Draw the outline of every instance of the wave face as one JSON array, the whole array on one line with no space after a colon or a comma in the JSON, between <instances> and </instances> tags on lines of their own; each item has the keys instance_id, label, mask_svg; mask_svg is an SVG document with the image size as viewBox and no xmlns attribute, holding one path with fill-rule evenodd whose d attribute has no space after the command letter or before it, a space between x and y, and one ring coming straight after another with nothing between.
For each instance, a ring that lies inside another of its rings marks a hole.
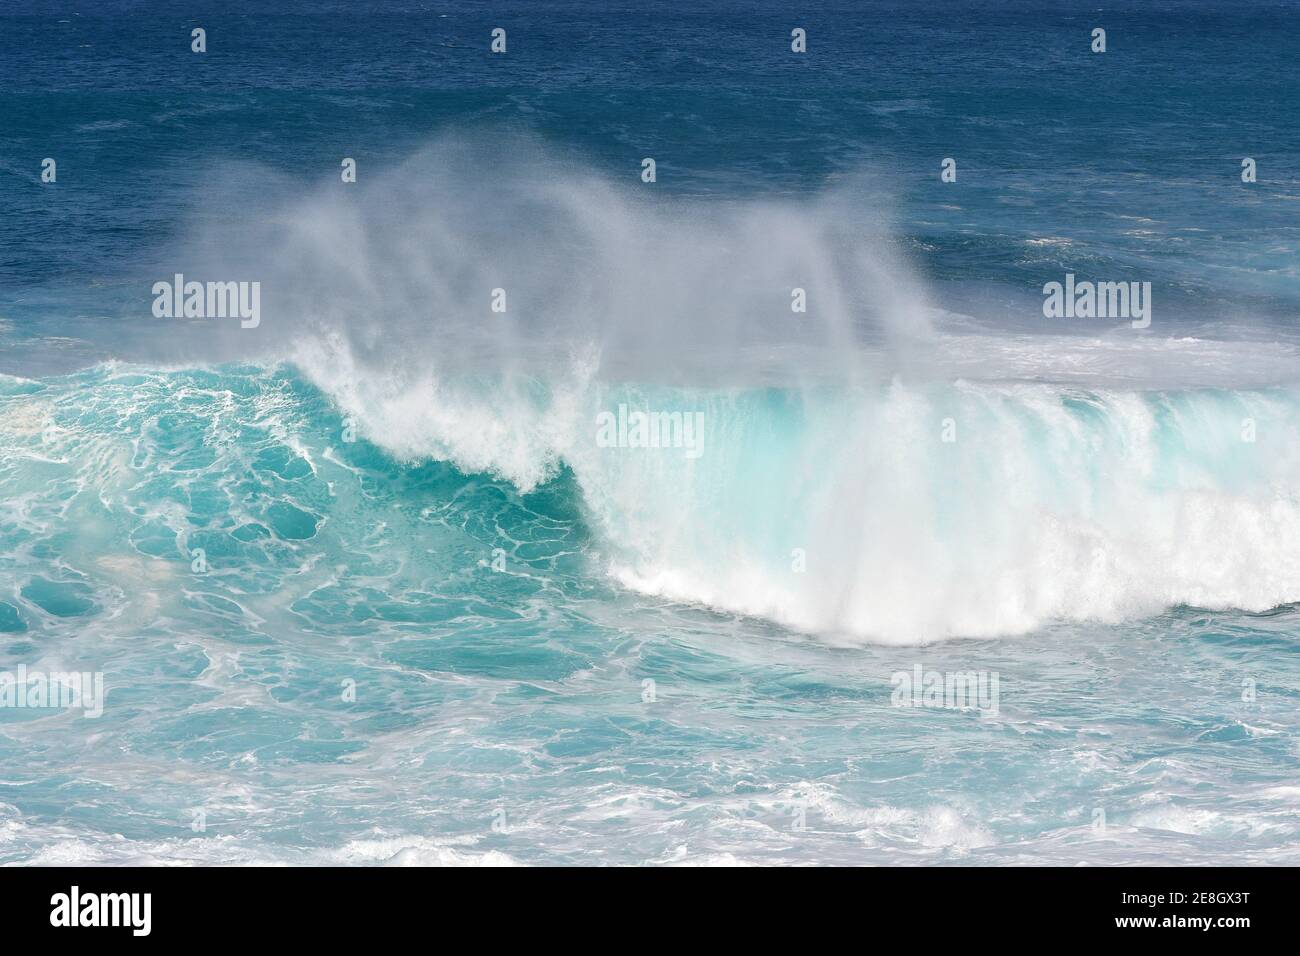
<instances>
[{"instance_id":1,"label":"wave face","mask_svg":"<svg viewBox=\"0 0 1300 956\"><path fill-rule=\"evenodd\" d=\"M1025 633L1053 620L1124 620L1179 605L1261 611L1300 599L1300 462L1295 422L1300 393L1289 389L1133 392L1026 384L966 384L924 387L696 390L596 385L558 395L542 388L530 399L513 392L499 411L492 398L455 400L420 413L418 398L352 381L344 405L373 440L395 452L445 458L468 471L489 471L528 489L570 468L594 530L601 568L632 589L777 620L803 631L858 641L923 642L941 638ZM698 415L702 427L696 447L600 447L601 415L614 419L620 410Z\"/></svg>"}]
</instances>

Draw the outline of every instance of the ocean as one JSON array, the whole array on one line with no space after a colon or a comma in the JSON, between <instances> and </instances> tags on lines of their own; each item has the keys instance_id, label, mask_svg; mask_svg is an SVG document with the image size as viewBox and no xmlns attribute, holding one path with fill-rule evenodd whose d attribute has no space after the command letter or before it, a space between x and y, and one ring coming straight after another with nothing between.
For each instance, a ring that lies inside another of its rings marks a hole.
<instances>
[{"instance_id":1,"label":"ocean","mask_svg":"<svg viewBox=\"0 0 1300 956\"><path fill-rule=\"evenodd\" d=\"M1064 0L821 3L157 2L0 3L0 864L1292 864L1300 859L1300 3L1161 0L1105 8Z\"/></svg>"}]
</instances>

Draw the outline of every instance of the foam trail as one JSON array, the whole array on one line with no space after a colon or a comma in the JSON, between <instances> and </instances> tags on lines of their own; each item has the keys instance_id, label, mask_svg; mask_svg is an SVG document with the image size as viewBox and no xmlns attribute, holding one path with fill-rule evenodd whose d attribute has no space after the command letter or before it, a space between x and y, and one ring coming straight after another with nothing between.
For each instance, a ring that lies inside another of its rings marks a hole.
<instances>
[{"instance_id":1,"label":"foam trail","mask_svg":"<svg viewBox=\"0 0 1300 956\"><path fill-rule=\"evenodd\" d=\"M310 342L312 365L329 350L410 386L449 372L473 371L497 379L570 374L575 357L598 356L603 376L632 380L673 380L715 385L729 376L747 384L756 375L803 382L811 375L851 373L862 342L887 343L895 352L930 333L924 292L884 228L885 213L861 198L867 187L847 186L813 202L673 200L656 184L618 185L548 153L532 139L445 139L395 170L346 188L335 182L304 194L263 169L226 169L201 207L193 237L161 270L261 280L264 326L252 337L225 326L225 342L204 341L204 357L295 356ZM257 221L231 220L226 210L253 204L266 211ZM795 288L808 290L807 312L790 309ZM504 290L507 311L492 311L493 291Z\"/></svg>"}]
</instances>

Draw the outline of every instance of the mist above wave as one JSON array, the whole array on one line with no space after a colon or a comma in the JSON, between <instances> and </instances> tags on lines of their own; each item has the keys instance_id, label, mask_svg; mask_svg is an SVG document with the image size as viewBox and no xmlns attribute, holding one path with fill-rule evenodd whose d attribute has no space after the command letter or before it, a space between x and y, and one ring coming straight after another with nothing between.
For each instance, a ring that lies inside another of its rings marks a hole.
<instances>
[{"instance_id":1,"label":"mist above wave","mask_svg":"<svg viewBox=\"0 0 1300 956\"><path fill-rule=\"evenodd\" d=\"M261 281L264 321L254 335L223 327L199 347L221 357L292 356L323 341L392 376L420 376L429 369L552 374L579 356L597 355L606 375L710 384L741 373L798 381L820 373L844 374L861 344L874 341L898 350L930 333L924 290L887 232L885 213L862 198L880 191L848 185L809 199L703 199L674 196L666 167L656 183L641 183L637 156L624 182L613 182L525 136L444 138L400 165L376 172L361 166L355 185L336 180L307 188L257 167L225 168L201 197L190 234L166 259L167 268L200 278Z\"/></svg>"}]
</instances>

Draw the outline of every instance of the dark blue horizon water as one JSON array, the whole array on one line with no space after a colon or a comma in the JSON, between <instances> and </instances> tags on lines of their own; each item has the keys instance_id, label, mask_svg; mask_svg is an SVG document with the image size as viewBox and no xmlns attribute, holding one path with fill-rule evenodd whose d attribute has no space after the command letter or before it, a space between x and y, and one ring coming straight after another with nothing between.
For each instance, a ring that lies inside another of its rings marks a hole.
<instances>
[{"instance_id":1,"label":"dark blue horizon water","mask_svg":"<svg viewBox=\"0 0 1300 956\"><path fill-rule=\"evenodd\" d=\"M1120 276L1153 282L1168 321L1194 316L1201 329L1227 319L1293 327L1299 304L1300 82L1292 63L1300 32L1294 3L1149 2L1102 10L1081 3L961 0L940 5L889 2L832 4L791 12L779 4L471 3L6 4L0 34L0 207L5 211L0 249L0 313L18 338L75 314L82 361L99 357L136 332L141 297L132 265L157 258L184 234L206 185L228 164L255 163L304 186L336 180L340 157L354 156L366 178L391 170L429 141L450 133L533 134L557 152L616 181L635 182L642 156L656 156L662 196L804 198L845 182L889 197L887 214L909 256L951 305L967 300L966 284L992 284L1016 299L1069 269L1104 280ZM789 30L800 23L810 32L810 54L790 54ZM489 32L497 24L509 31L508 56L488 53ZM208 53L190 53L189 31L200 24L208 31ZM1088 53L1092 27L1108 29L1108 52ZM1240 182L1240 161L1248 155L1258 162L1258 183ZM59 161L57 184L39 183L42 158ZM958 183L940 183L939 162L958 159ZM252 206L227 210L233 222L260 215Z\"/></svg>"}]
</instances>

